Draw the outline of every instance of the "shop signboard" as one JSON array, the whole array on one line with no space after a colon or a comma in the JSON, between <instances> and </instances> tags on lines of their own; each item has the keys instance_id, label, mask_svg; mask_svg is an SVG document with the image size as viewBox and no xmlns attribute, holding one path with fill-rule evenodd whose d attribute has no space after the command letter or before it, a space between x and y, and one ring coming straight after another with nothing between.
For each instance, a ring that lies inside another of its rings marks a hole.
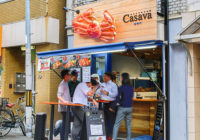
<instances>
[{"instance_id":1,"label":"shop signboard","mask_svg":"<svg viewBox=\"0 0 200 140\"><path fill-rule=\"evenodd\" d=\"M50 70L50 58L40 58L38 61L38 71L41 71Z\"/></svg>"},{"instance_id":2,"label":"shop signboard","mask_svg":"<svg viewBox=\"0 0 200 140\"><path fill-rule=\"evenodd\" d=\"M93 12L92 16L96 17L95 22L98 21L100 25L105 18L105 12L108 11L111 17L115 20L114 25L116 29L115 32L115 36L114 40L111 40L105 41L98 38L91 37L88 33L84 34L86 33L82 32L81 36L80 33L75 31L74 38L74 47L82 47L106 44L106 43L127 42L132 42L148 40L156 40L157 38L157 1L155 0L105 0L97 2L81 6L75 8L76 10L80 10L80 14L86 13L89 9L93 8ZM88 23L88 26L83 26L84 28L82 31L89 31L91 30ZM104 31L102 31L102 27L100 27L101 29L100 33L96 32L101 36ZM107 33L111 38L112 36L109 29ZM77 13L74 18L78 17ZM96 29L97 28L93 28L91 29ZM90 17L86 17L89 18L90 20Z\"/></svg>"}]
</instances>

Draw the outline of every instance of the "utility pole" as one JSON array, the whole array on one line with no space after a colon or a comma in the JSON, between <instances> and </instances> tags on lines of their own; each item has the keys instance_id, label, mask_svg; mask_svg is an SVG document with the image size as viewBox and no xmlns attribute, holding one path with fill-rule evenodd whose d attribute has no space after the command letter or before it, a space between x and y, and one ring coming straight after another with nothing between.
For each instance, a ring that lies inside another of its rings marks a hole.
<instances>
[{"instance_id":1,"label":"utility pole","mask_svg":"<svg viewBox=\"0 0 200 140\"><path fill-rule=\"evenodd\" d=\"M26 79L26 134L28 137L32 137L32 92L31 94L32 88L32 73L31 56L31 40L30 33L31 27L30 22L30 0L26 0L25 3L25 8L26 30L26 56L25 61Z\"/></svg>"}]
</instances>

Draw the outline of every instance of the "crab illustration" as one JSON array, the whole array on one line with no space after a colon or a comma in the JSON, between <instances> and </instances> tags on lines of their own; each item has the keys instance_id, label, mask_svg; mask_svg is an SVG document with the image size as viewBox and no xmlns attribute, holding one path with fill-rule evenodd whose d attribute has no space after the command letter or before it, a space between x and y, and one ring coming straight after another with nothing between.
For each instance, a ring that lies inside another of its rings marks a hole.
<instances>
[{"instance_id":1,"label":"crab illustration","mask_svg":"<svg viewBox=\"0 0 200 140\"><path fill-rule=\"evenodd\" d=\"M88 37L97 38L105 42L107 42L115 39L116 33L115 19L112 16L106 9L103 14L104 14L104 18L102 21L98 22L94 15L94 10L91 8L80 14L75 18L74 19L72 23L72 27L74 28L74 32L80 34L81 36Z\"/></svg>"}]
</instances>

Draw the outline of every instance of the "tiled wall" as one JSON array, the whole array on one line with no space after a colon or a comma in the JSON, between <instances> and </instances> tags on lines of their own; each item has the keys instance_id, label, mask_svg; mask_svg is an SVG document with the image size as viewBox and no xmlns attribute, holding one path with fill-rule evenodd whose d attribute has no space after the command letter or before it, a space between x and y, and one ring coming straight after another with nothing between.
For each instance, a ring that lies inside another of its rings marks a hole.
<instances>
[{"instance_id":1,"label":"tiled wall","mask_svg":"<svg viewBox=\"0 0 200 140\"><path fill-rule=\"evenodd\" d=\"M14 94L15 88L15 73L18 72L25 72L25 68L24 70L25 64L25 55L22 55L23 52L20 50L20 46L19 48L2 49L2 55L7 57L2 57L2 64L3 68L2 75L1 80L2 78L1 85L3 87L1 92L3 97L9 97L10 102L14 103L15 101L16 103L17 98L24 95L25 94ZM12 84L12 88L9 88L9 84Z\"/></svg>"},{"instance_id":2,"label":"tiled wall","mask_svg":"<svg viewBox=\"0 0 200 140\"><path fill-rule=\"evenodd\" d=\"M60 32L59 44L44 44L36 45L36 52L47 51L61 49L66 48L66 42L65 25L66 19L65 12L63 8L66 4L66 0L47 0L49 1L43 0L31 0L31 18L35 18L39 17L50 16L54 18L59 19L60 27ZM50 71L40 72L37 71L37 56L36 58L36 77L35 75L36 83L36 92L38 93L36 96L36 112L47 112L48 116L47 124L47 128L49 127L50 105L45 105L39 103L42 101L57 101L57 89L58 85L61 80L54 73ZM15 71L16 72L25 72L25 55L20 55L21 51L15 51L21 48L17 46L12 48L3 49L2 56L2 64L4 69L2 73L2 92L4 96L11 98L12 102L16 100L18 96L13 93L13 90L9 89L8 84L13 81ZM6 3L0 4L0 14L1 12L0 20L0 24L6 24L26 19L25 18L25 0L17 0ZM60 114L56 112L55 120L61 119Z\"/></svg>"},{"instance_id":3,"label":"tiled wall","mask_svg":"<svg viewBox=\"0 0 200 140\"><path fill-rule=\"evenodd\" d=\"M179 15L187 10L187 1L185 0L169 0L169 15ZM160 12L161 8L161 0L157 0L158 4L157 3L158 7L158 11Z\"/></svg>"},{"instance_id":4,"label":"tiled wall","mask_svg":"<svg viewBox=\"0 0 200 140\"><path fill-rule=\"evenodd\" d=\"M200 138L200 100L200 52L200 45L198 45L190 44L189 47L192 58L192 64L193 68L192 77L189 73L189 69L188 72L188 133L189 140L199 140Z\"/></svg>"}]
</instances>

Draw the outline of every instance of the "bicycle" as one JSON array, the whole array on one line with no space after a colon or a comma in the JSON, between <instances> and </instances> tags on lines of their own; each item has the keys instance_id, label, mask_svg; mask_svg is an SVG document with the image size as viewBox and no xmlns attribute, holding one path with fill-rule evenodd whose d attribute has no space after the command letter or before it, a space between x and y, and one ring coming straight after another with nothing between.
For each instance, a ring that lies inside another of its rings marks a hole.
<instances>
[{"instance_id":1,"label":"bicycle","mask_svg":"<svg viewBox=\"0 0 200 140\"><path fill-rule=\"evenodd\" d=\"M25 108L24 99L25 98L22 97L18 98L16 103L12 104L9 104L9 98L1 98L0 107L0 137L6 136L11 130L13 128L18 128L20 127L24 136L26 136L25 125L24 126L25 114ZM14 112L13 109L14 105L16 110Z\"/></svg>"}]
</instances>

